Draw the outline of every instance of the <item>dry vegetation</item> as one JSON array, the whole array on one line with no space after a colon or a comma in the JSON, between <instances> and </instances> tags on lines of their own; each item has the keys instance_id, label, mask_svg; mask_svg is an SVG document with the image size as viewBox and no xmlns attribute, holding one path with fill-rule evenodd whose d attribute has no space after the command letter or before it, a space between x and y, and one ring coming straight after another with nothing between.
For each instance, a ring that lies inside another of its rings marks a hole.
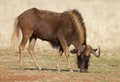
<instances>
[{"instance_id":1,"label":"dry vegetation","mask_svg":"<svg viewBox=\"0 0 120 82\"><path fill-rule=\"evenodd\" d=\"M58 1L59 0L51 0L50 2L47 0L42 1L38 0L11 0L10 2L7 0L0 0L0 37L2 38L0 41L0 45L6 47L8 47L8 45L10 42L10 35L12 31L13 24L15 17L16 17L24 11L30 8L35 7L39 9L49 10L53 11L62 12L66 10L73 9L73 8L77 9L82 13L87 30L87 34L88 38L87 39L89 44L91 44L96 47L99 45L103 46L102 47L102 49L120 49L120 36L119 38L120 32L120 22L119 24L120 18L120 1L118 0L81 0L65 0L67 1L62 0Z\"/></svg>"},{"instance_id":2,"label":"dry vegetation","mask_svg":"<svg viewBox=\"0 0 120 82\"><path fill-rule=\"evenodd\" d=\"M120 64L119 66L120 59L120 55L119 57L120 51L120 4L120 0L49 0L9 0L0 0L0 52L0 81L8 81L12 80L19 81L27 81L56 82L56 81L63 82L68 82L66 81L75 82L120 82ZM35 49L39 63L42 64L43 68L44 68L43 71L39 72L35 69L32 67L34 66L32 62L31 57L30 58L27 52L24 59L24 60L26 68L26 71L21 71L18 69L18 55L12 56L9 55L10 51L10 41L11 33L13 29L13 24L14 20L19 14L28 9L34 7L35 7L39 9L49 10L58 12L62 12L66 10L73 9L73 8L78 9L81 13L84 19L85 24L87 29L87 42L96 48L99 44L100 45L102 49L102 55L100 59L95 59L97 58L92 57L89 71L90 71L90 73L84 74L76 72L77 68L75 64L75 57L71 55L71 59L75 72L70 74L67 70L66 65L64 58L61 66L63 66L62 69L66 69L61 72L57 72L55 68L54 67L56 63L57 58L56 51L53 50L48 43L44 42L40 40L37 41L36 49Z\"/></svg>"},{"instance_id":3,"label":"dry vegetation","mask_svg":"<svg viewBox=\"0 0 120 82\"><path fill-rule=\"evenodd\" d=\"M75 55L71 55L71 61L72 67L74 70L74 72L70 73L66 67L66 62L64 56L61 58L63 58L61 64L62 71L60 72L58 72L55 66L56 65L57 57L57 53L53 51L49 51L43 50L43 51L35 53L37 57L39 63L42 67L42 71L38 71L34 66L32 59L28 54L29 53L25 52L24 60L24 64L25 70L23 70L23 71L19 69L19 65L18 61L19 59L18 55L11 56L4 53L0 53L1 54L0 61L0 82L20 82L120 82L120 66L119 61L120 63L120 57L119 55L120 53L115 52L109 53L111 54L108 58L108 51L104 51L102 54L104 55L97 59L93 56L92 57L91 61L90 59L89 73L82 73L78 72L78 70L76 64Z\"/></svg>"}]
</instances>

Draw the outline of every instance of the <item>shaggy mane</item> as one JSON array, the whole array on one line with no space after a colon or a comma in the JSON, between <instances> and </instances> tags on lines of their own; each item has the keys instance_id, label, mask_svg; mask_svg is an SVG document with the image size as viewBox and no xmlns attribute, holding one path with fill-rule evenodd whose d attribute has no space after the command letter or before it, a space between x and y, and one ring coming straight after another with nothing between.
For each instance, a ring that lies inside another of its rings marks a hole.
<instances>
[{"instance_id":1,"label":"shaggy mane","mask_svg":"<svg viewBox=\"0 0 120 82\"><path fill-rule=\"evenodd\" d=\"M83 44L81 45L86 44L86 30L85 25L83 21L83 19L81 15L78 10L74 9L73 9L70 14L72 18L73 22L75 26L76 32L77 32L79 36L79 40L80 44Z\"/></svg>"}]
</instances>

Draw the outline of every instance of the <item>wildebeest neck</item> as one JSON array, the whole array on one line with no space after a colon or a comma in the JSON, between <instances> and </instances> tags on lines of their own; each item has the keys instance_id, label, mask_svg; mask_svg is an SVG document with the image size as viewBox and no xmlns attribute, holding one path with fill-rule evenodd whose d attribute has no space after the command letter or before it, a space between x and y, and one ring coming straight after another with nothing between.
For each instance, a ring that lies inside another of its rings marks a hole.
<instances>
[{"instance_id":1,"label":"wildebeest neck","mask_svg":"<svg viewBox=\"0 0 120 82\"><path fill-rule=\"evenodd\" d=\"M74 10L71 11L73 12L70 12L71 17L75 27L77 35L79 35L79 40L78 38L79 44L80 45L86 44L86 29L84 24L83 19L81 15L78 11L74 9Z\"/></svg>"}]
</instances>

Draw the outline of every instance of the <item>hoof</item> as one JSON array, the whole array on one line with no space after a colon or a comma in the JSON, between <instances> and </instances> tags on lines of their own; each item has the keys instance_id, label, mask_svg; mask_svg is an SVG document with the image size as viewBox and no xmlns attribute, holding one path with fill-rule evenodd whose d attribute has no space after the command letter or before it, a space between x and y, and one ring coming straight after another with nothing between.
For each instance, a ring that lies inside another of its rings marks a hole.
<instances>
[{"instance_id":1,"label":"hoof","mask_svg":"<svg viewBox=\"0 0 120 82\"><path fill-rule=\"evenodd\" d=\"M70 72L75 72L72 70L70 70Z\"/></svg>"},{"instance_id":2,"label":"hoof","mask_svg":"<svg viewBox=\"0 0 120 82\"><path fill-rule=\"evenodd\" d=\"M61 71L59 66L58 65L55 66L57 69L59 73Z\"/></svg>"},{"instance_id":3,"label":"hoof","mask_svg":"<svg viewBox=\"0 0 120 82\"><path fill-rule=\"evenodd\" d=\"M86 70L81 70L78 72L84 73L88 73L88 71Z\"/></svg>"},{"instance_id":4,"label":"hoof","mask_svg":"<svg viewBox=\"0 0 120 82\"><path fill-rule=\"evenodd\" d=\"M36 66L37 70L41 71L42 70L41 67L37 67Z\"/></svg>"},{"instance_id":5,"label":"hoof","mask_svg":"<svg viewBox=\"0 0 120 82\"><path fill-rule=\"evenodd\" d=\"M20 68L20 70L24 70L23 66L19 66Z\"/></svg>"},{"instance_id":6,"label":"hoof","mask_svg":"<svg viewBox=\"0 0 120 82\"><path fill-rule=\"evenodd\" d=\"M21 72L22 71L26 70L24 68L20 68Z\"/></svg>"}]
</instances>

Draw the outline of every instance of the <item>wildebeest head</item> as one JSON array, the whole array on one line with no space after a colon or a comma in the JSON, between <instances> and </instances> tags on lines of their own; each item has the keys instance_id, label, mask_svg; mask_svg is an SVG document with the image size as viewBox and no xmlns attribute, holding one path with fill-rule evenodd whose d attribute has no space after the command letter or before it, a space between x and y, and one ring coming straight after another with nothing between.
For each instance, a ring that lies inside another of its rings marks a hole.
<instances>
[{"instance_id":1,"label":"wildebeest head","mask_svg":"<svg viewBox=\"0 0 120 82\"><path fill-rule=\"evenodd\" d=\"M82 53L77 53L80 51L76 49L71 50L71 53L75 54L76 52L77 54L77 63L78 67L80 70L80 72L87 72L90 58L90 54L92 54L96 57L99 57L100 55L100 46L98 49L98 53L96 53L97 49L93 49L90 45L85 45L83 51L80 52Z\"/></svg>"}]
</instances>

